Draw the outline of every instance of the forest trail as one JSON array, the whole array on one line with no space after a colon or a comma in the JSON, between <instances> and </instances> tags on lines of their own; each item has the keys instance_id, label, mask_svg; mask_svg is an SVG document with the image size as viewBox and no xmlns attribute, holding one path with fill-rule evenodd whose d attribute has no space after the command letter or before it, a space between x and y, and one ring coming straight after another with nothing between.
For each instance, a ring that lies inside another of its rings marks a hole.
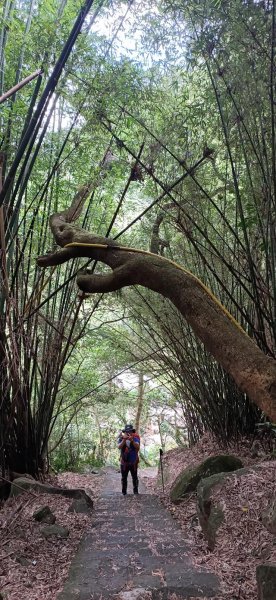
<instances>
[{"instance_id":1,"label":"forest trail","mask_svg":"<svg viewBox=\"0 0 276 600\"><path fill-rule=\"evenodd\" d=\"M189 556L189 549L183 538L183 533L168 511L163 506L157 496L146 493L144 485L140 483L138 496L133 496L129 480L129 495L123 497L120 490L120 474L111 468L106 470L101 496L96 503L91 527L82 540L77 553L72 562L68 578L62 593L58 595L58 600L180 600L191 598L212 597L218 593L219 582L215 574L196 570Z\"/></svg>"}]
</instances>

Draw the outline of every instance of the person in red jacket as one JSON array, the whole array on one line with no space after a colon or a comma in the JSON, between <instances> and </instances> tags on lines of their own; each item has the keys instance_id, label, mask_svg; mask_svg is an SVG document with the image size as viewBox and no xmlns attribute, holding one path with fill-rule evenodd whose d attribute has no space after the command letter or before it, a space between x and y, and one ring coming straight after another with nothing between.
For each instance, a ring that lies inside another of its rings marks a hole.
<instances>
[{"instance_id":1,"label":"person in red jacket","mask_svg":"<svg viewBox=\"0 0 276 600\"><path fill-rule=\"evenodd\" d=\"M118 444L118 448L121 452L120 462L121 464L122 486L122 494L127 495L127 487L128 473L131 473L133 484L133 493L138 495L138 464L139 460L140 438L131 424L127 424L120 434L117 442Z\"/></svg>"}]
</instances>

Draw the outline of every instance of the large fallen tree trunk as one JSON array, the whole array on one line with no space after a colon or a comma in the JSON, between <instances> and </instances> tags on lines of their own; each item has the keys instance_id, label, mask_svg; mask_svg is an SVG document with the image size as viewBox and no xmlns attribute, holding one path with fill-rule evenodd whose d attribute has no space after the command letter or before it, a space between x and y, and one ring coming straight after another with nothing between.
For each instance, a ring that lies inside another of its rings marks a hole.
<instances>
[{"instance_id":1,"label":"large fallen tree trunk","mask_svg":"<svg viewBox=\"0 0 276 600\"><path fill-rule=\"evenodd\" d=\"M84 194L82 190L77 196L71 208L63 212L51 216L50 223L56 243L64 248L54 254L38 257L38 264L42 267L57 265L76 257L89 257L107 265L113 270L106 274L92 274L87 271L80 272L77 277L77 285L85 293L110 292L132 285L142 285L161 294L172 301L213 356L233 378L238 386L272 421L276 421L276 361L263 353L198 279L178 265L158 255L121 247L111 239L96 236L70 223L79 214L81 199ZM75 244L66 248L66 244Z\"/></svg>"}]
</instances>

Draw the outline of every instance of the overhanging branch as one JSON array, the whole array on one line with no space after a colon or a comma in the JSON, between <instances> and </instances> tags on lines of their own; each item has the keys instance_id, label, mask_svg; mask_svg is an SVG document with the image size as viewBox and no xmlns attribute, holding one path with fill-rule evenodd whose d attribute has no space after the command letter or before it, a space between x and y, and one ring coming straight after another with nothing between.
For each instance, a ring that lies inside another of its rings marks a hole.
<instances>
[{"instance_id":1,"label":"overhanging branch","mask_svg":"<svg viewBox=\"0 0 276 600\"><path fill-rule=\"evenodd\" d=\"M158 255L136 249L122 247L110 239L95 235L68 222L70 210L63 213L55 213L49 220L55 240L63 249L56 253L38 257L38 265L44 267L60 264L76 257L87 257L103 263L111 268L111 272L103 274L92 274L87 270L78 274L77 283L82 291L89 293L114 291L130 285L141 285L158 293L169 299L179 310L212 355L233 378L239 388L269 416L272 420L276 422L276 362L265 355L247 335L235 320L198 278L179 265Z\"/></svg>"}]
</instances>

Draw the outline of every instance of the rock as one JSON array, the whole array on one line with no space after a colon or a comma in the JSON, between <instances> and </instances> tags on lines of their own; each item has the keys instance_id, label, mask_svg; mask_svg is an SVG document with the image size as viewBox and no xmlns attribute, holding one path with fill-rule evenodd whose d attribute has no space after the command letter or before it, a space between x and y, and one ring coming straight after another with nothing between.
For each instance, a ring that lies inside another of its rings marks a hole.
<instances>
[{"instance_id":1,"label":"rock","mask_svg":"<svg viewBox=\"0 0 276 600\"><path fill-rule=\"evenodd\" d=\"M265 563L257 566L256 571L257 584L258 592L258 600L275 600L276 596L276 565L271 563Z\"/></svg>"},{"instance_id":2,"label":"rock","mask_svg":"<svg viewBox=\"0 0 276 600\"><path fill-rule=\"evenodd\" d=\"M276 499L274 499L270 505L263 512L261 516L261 519L264 526L270 533L275 534L276 534Z\"/></svg>"},{"instance_id":3,"label":"rock","mask_svg":"<svg viewBox=\"0 0 276 600\"><path fill-rule=\"evenodd\" d=\"M135 588L128 591L121 591L118 596L118 600L152 600L152 592L143 588Z\"/></svg>"},{"instance_id":4,"label":"rock","mask_svg":"<svg viewBox=\"0 0 276 600\"><path fill-rule=\"evenodd\" d=\"M10 474L10 480L13 481L16 479L21 478L27 479L31 479L31 480L35 481L34 477L31 475L27 473L18 473L14 471L11 471Z\"/></svg>"},{"instance_id":5,"label":"rock","mask_svg":"<svg viewBox=\"0 0 276 600\"><path fill-rule=\"evenodd\" d=\"M38 481L27 478L18 478L12 482L11 486L10 497L18 496L24 492L29 490L42 493L59 494L71 498L85 498L89 506L93 507L93 501L91 497L87 493L84 489L74 489L59 488L49 485L44 484Z\"/></svg>"},{"instance_id":6,"label":"rock","mask_svg":"<svg viewBox=\"0 0 276 600\"><path fill-rule=\"evenodd\" d=\"M213 501L212 495L217 488L223 486L226 479L237 478L244 476L263 468L263 465L256 465L251 467L239 469L232 473L227 472L215 474L210 477L201 480L197 487L197 510L200 524L204 535L208 543L209 550L213 550L215 545L217 531L224 519L223 508Z\"/></svg>"},{"instance_id":7,"label":"rock","mask_svg":"<svg viewBox=\"0 0 276 600\"><path fill-rule=\"evenodd\" d=\"M206 478L217 473L234 471L243 467L241 460L231 455L219 455L215 456L212 456L196 466L187 468L178 475L171 488L170 493L170 500L176 504L182 501L185 495L196 490L198 484L202 478Z\"/></svg>"},{"instance_id":8,"label":"rock","mask_svg":"<svg viewBox=\"0 0 276 600\"><path fill-rule=\"evenodd\" d=\"M56 520L56 517L52 512L48 505L41 507L34 512L33 516L35 520L43 523L54 524Z\"/></svg>"},{"instance_id":9,"label":"rock","mask_svg":"<svg viewBox=\"0 0 276 600\"><path fill-rule=\"evenodd\" d=\"M199 521L205 538L207 541L209 550L213 551L215 546L216 537L216 533L224 518L223 509L219 506L214 504L210 498L211 492L213 492L215 488L222 484L229 473L220 473L201 480L197 488L197 505Z\"/></svg>"},{"instance_id":10,"label":"rock","mask_svg":"<svg viewBox=\"0 0 276 600\"><path fill-rule=\"evenodd\" d=\"M14 530L14 537L17 538L24 540L25 540L27 535L25 530L19 527L16 527Z\"/></svg>"},{"instance_id":11,"label":"rock","mask_svg":"<svg viewBox=\"0 0 276 600\"><path fill-rule=\"evenodd\" d=\"M47 539L52 536L54 536L59 537L64 539L68 537L69 535L69 528L65 527L55 524L52 525L47 525L41 529L41 534Z\"/></svg>"},{"instance_id":12,"label":"rock","mask_svg":"<svg viewBox=\"0 0 276 600\"><path fill-rule=\"evenodd\" d=\"M74 499L68 510L68 512L85 513L87 514L91 512L91 507L87 502L85 498L80 498L82 499Z\"/></svg>"},{"instance_id":13,"label":"rock","mask_svg":"<svg viewBox=\"0 0 276 600\"><path fill-rule=\"evenodd\" d=\"M85 465L81 472L81 473L85 475L95 474L99 474L99 470L89 467L91 466Z\"/></svg>"},{"instance_id":14,"label":"rock","mask_svg":"<svg viewBox=\"0 0 276 600\"><path fill-rule=\"evenodd\" d=\"M17 555L16 558L16 562L17 562L23 566L25 567L29 567L31 565L31 561L27 558L21 555Z\"/></svg>"}]
</instances>

